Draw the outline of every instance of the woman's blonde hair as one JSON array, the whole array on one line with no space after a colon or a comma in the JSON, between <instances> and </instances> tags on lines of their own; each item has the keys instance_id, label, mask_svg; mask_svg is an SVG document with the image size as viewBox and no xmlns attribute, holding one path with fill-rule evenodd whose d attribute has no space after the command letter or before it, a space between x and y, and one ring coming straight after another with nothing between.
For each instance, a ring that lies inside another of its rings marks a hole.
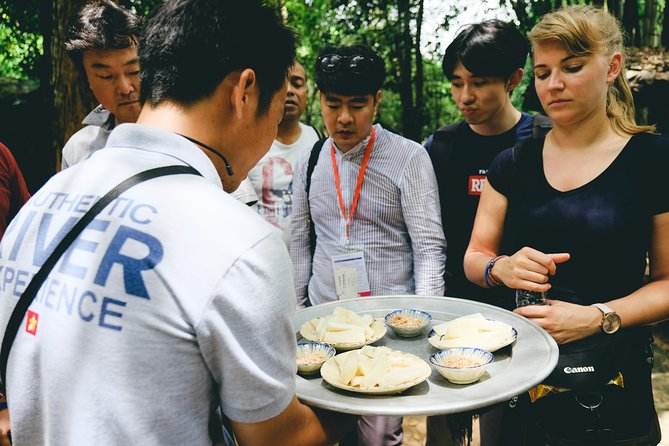
<instances>
[{"instance_id":1,"label":"woman's blonde hair","mask_svg":"<svg viewBox=\"0 0 669 446\"><path fill-rule=\"evenodd\" d=\"M622 65L621 70L614 82L609 85L607 96L606 111L614 130L621 134L633 134L654 131L656 126L644 126L636 124L633 97L625 75L626 59L623 36L619 22L615 17L600 8L588 5L579 5L566 7L544 16L541 20L530 32L528 36L533 48L543 42L549 41L558 42L569 52L577 56L594 55L612 56L616 52L620 52L622 56Z\"/></svg>"}]
</instances>

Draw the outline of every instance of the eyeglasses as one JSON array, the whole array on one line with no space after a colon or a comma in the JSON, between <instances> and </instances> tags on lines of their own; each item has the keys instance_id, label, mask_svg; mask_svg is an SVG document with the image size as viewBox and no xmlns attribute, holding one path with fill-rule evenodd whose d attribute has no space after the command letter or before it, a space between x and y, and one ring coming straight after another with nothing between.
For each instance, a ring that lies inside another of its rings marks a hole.
<instances>
[{"instance_id":1,"label":"eyeglasses","mask_svg":"<svg viewBox=\"0 0 669 446\"><path fill-rule=\"evenodd\" d=\"M347 70L355 74L362 74L368 70L373 62L370 58L362 55L342 56L335 54L328 54L319 57L317 63L317 69L326 73L333 73L340 69L345 60L348 62L343 65Z\"/></svg>"}]
</instances>

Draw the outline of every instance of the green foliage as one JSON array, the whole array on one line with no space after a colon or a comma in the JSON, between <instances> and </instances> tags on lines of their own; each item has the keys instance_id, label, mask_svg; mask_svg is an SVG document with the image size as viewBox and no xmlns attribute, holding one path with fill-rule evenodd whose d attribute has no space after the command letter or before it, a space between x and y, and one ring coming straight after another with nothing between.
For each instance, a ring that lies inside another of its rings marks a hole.
<instances>
[{"instance_id":1,"label":"green foliage","mask_svg":"<svg viewBox=\"0 0 669 446\"><path fill-rule=\"evenodd\" d=\"M288 24L296 30L301 37L298 55L305 68L310 79L308 85L310 89L309 105L305 120L322 129L319 99L313 80L315 58L326 45L347 45L361 43L371 47L381 55L385 62L388 74L383 89L383 95L377 119L388 127L401 133L404 129L402 124L405 111L399 94L402 78L400 71L401 62L406 54L404 45L415 45L416 19L418 4L417 0L408 0L408 16L401 16L398 0L363 0L355 1L333 0L285 0L284 7ZM438 60L429 57L423 60L425 103L423 109L417 112L424 114L425 121L420 136L423 140L440 125L458 118L457 110L448 93L449 85L440 69L441 55L437 55ZM402 31L401 19L410 21L411 40L407 40ZM412 54L411 67L412 80L416 77L414 53ZM413 84L413 98L417 94Z\"/></svg>"},{"instance_id":2,"label":"green foliage","mask_svg":"<svg viewBox=\"0 0 669 446\"><path fill-rule=\"evenodd\" d=\"M455 122L462 119L460 112L452 98L450 91L450 84L444 75L441 66L441 58L436 59L424 58L425 74L425 124L422 130L423 141L438 128L447 124Z\"/></svg>"},{"instance_id":3,"label":"green foliage","mask_svg":"<svg viewBox=\"0 0 669 446\"><path fill-rule=\"evenodd\" d=\"M41 35L29 33L22 33L4 26L0 26L0 45L4 50L0 55L0 76L15 77L15 78L36 77L39 58L43 53L43 39Z\"/></svg>"},{"instance_id":4,"label":"green foliage","mask_svg":"<svg viewBox=\"0 0 669 446\"><path fill-rule=\"evenodd\" d=\"M554 8L554 3L550 0L500 0L500 6L508 6L514 11L519 29L522 33L527 34L531 29L541 18L545 14L553 10Z\"/></svg>"},{"instance_id":5,"label":"green foliage","mask_svg":"<svg viewBox=\"0 0 669 446\"><path fill-rule=\"evenodd\" d=\"M0 49L0 76L5 76L17 78L37 78L44 51L44 40L40 31L39 0L0 0ZM120 0L119 4L139 15L146 15L162 0Z\"/></svg>"},{"instance_id":6,"label":"green foliage","mask_svg":"<svg viewBox=\"0 0 669 446\"><path fill-rule=\"evenodd\" d=\"M39 14L39 0L0 0L0 22L3 26L7 26L24 32L36 34L40 33Z\"/></svg>"},{"instance_id":7,"label":"green foliage","mask_svg":"<svg viewBox=\"0 0 669 446\"><path fill-rule=\"evenodd\" d=\"M418 13L421 0L267 0L268 4L274 6L301 37L297 55L305 67L308 76L309 104L305 117L306 121L323 129L319 99L313 79L316 55L327 45L362 43L374 48L385 60L388 73L378 117L388 127L403 134L408 115L419 115L419 139L424 139L437 128L445 124L462 119L450 95L450 85L441 70L441 58L448 42L429 41L421 42L422 72L422 88L418 78L421 74L417 67L415 48L418 44ZM4 76L36 78L44 53L39 14L44 2L56 0L0 0L0 75ZM494 9L496 4L514 13L519 27L523 32L529 31L543 15L562 5L580 3L605 3L589 0L488 0L487 9ZM460 25L458 18L463 9L472 5L464 0L450 0L440 13L443 17L423 17L423 24L429 20L440 22L443 29ZM162 0L118 0L121 5L141 16L147 16ZM531 77L528 65L523 81L512 95L512 102L519 108L523 102L523 95ZM667 0L657 0L657 18L662 16ZM651 32L658 36L661 31L661 20L655 20ZM643 20L645 1L638 1L639 17ZM418 109L414 108L421 91L423 95L422 106ZM430 14L428 7L435 0L423 0L426 8L425 14Z\"/></svg>"},{"instance_id":8,"label":"green foliage","mask_svg":"<svg viewBox=\"0 0 669 446\"><path fill-rule=\"evenodd\" d=\"M11 16L9 12L16 9L8 9L7 5L0 3L0 48L4 48L0 55L0 76L19 78L38 78L39 63L43 54L43 36L36 31L37 21L35 14L26 17L25 21L19 19L26 13Z\"/></svg>"},{"instance_id":9,"label":"green foliage","mask_svg":"<svg viewBox=\"0 0 669 446\"><path fill-rule=\"evenodd\" d=\"M136 15L141 16L146 16L159 4L163 2L160 0L119 0L119 4Z\"/></svg>"}]
</instances>

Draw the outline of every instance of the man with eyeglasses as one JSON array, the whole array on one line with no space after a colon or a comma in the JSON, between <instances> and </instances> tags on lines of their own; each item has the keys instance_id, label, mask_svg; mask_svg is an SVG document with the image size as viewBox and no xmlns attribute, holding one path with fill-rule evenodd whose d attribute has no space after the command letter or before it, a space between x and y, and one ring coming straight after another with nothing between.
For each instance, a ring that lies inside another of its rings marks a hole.
<instances>
[{"instance_id":1,"label":"man with eyeglasses","mask_svg":"<svg viewBox=\"0 0 669 446\"><path fill-rule=\"evenodd\" d=\"M293 211L290 252L294 267L295 287L299 306L315 305L340 299L389 294L442 295L444 290L445 241L441 224L436 180L428 155L420 145L386 130L373 122L381 99L381 88L385 74L384 63L379 55L365 46L326 47L316 61L316 81L319 91L323 120L330 136L322 145L310 178L307 174L310 153L303 154L294 177ZM358 437L359 443L367 445L398 445L402 442L401 417L360 417ZM313 224L315 235L313 258L310 250L309 219Z\"/></svg>"}]
</instances>

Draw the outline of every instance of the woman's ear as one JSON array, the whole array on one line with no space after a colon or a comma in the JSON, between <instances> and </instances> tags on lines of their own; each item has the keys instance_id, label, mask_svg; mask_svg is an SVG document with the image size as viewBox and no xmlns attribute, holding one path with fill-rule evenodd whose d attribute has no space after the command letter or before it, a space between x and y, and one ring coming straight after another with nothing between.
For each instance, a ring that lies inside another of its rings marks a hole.
<instances>
[{"instance_id":1,"label":"woman's ear","mask_svg":"<svg viewBox=\"0 0 669 446\"><path fill-rule=\"evenodd\" d=\"M622 56L620 52L615 52L611 57L609 63L609 67L607 75L607 83L613 83L618 76L622 68Z\"/></svg>"}]
</instances>

